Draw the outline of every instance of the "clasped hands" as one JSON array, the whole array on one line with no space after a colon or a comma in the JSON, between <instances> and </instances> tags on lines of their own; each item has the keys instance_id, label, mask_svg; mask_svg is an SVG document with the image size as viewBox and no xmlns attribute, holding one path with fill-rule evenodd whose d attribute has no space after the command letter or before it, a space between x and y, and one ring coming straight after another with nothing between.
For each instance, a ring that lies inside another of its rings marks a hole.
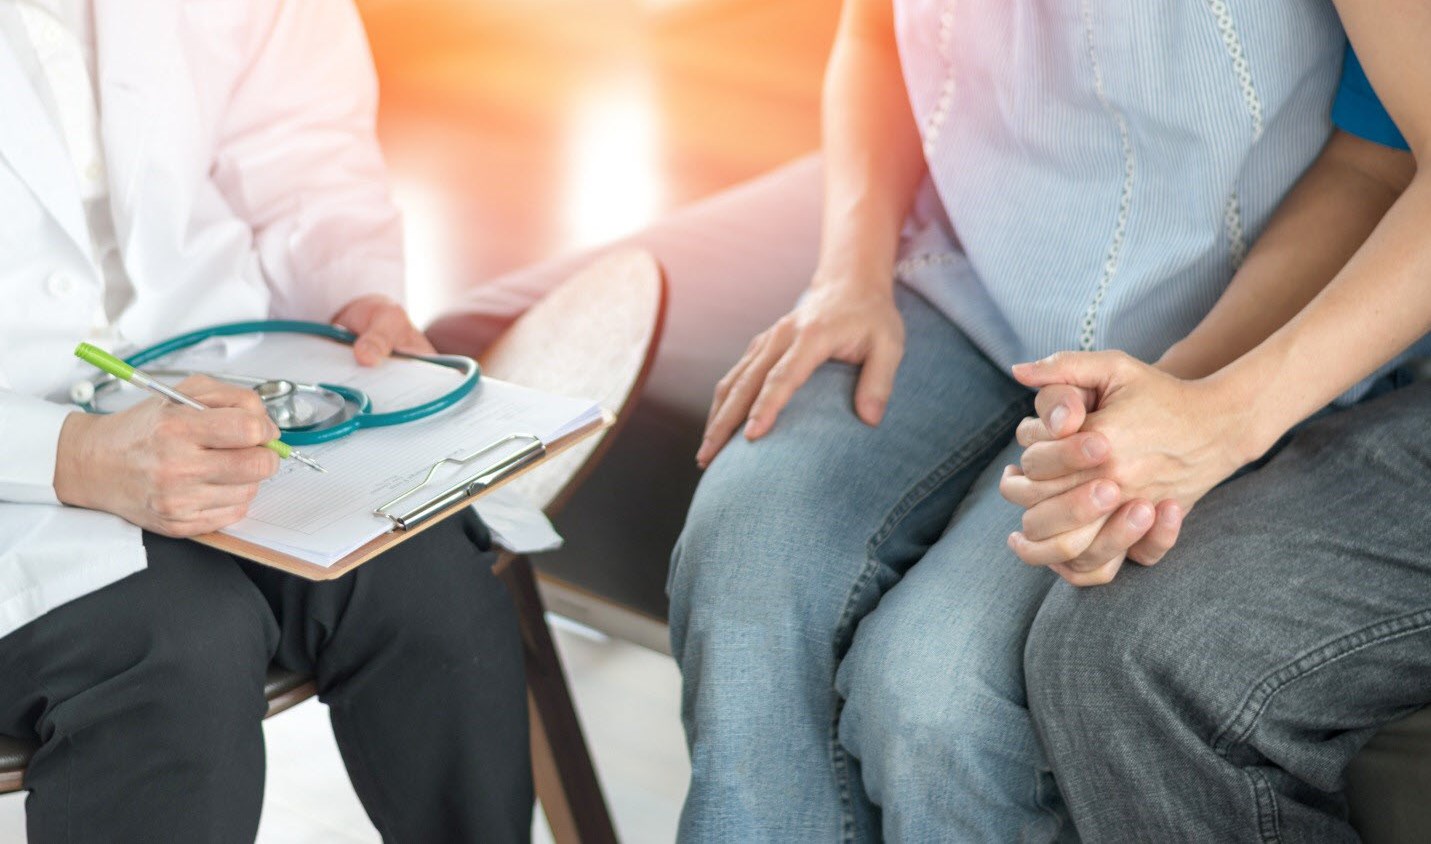
<instances>
[{"instance_id":1,"label":"clasped hands","mask_svg":"<svg viewBox=\"0 0 1431 844\"><path fill-rule=\"evenodd\" d=\"M1036 415L1021 421L1016 440L1025 447L1019 465L1006 467L1000 482L1001 495L1024 509L1021 528L1008 536L1010 549L1027 564L1046 566L1074 586L1101 585L1112 581L1126 560L1149 566L1158 562L1177 541L1185 513L1205 494L1251 458L1240 445L1246 438L1246 408L1228 400L1210 379L1182 380L1120 352L1061 352L1043 360L1013 367L1016 380L1037 390Z\"/></svg>"}]
</instances>

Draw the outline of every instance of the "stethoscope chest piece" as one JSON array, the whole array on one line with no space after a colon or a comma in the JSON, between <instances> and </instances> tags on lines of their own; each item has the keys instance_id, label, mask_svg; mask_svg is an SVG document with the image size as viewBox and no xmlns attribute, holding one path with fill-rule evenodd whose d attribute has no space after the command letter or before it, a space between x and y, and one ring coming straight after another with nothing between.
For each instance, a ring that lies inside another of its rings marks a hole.
<instances>
[{"instance_id":1,"label":"stethoscope chest piece","mask_svg":"<svg viewBox=\"0 0 1431 844\"><path fill-rule=\"evenodd\" d=\"M252 388L262 401L269 416L282 431L308 431L341 423L363 411L363 400L353 401L343 394L322 384L302 385L286 379L269 379L255 384Z\"/></svg>"}]
</instances>

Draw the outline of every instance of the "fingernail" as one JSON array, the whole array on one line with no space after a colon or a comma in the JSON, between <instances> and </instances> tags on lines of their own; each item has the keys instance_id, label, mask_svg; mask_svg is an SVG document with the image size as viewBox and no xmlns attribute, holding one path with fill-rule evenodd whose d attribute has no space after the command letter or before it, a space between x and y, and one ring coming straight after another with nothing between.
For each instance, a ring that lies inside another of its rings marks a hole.
<instances>
[{"instance_id":1,"label":"fingernail","mask_svg":"<svg viewBox=\"0 0 1431 844\"><path fill-rule=\"evenodd\" d=\"M1021 532L1016 531L1011 533L1010 533L1007 539L1008 544L1012 547L1016 547L1025 540Z\"/></svg>"},{"instance_id":2,"label":"fingernail","mask_svg":"<svg viewBox=\"0 0 1431 844\"><path fill-rule=\"evenodd\" d=\"M1160 521L1165 525L1171 527L1179 524L1183 516L1181 508L1176 505L1170 505L1162 510L1160 516Z\"/></svg>"},{"instance_id":3,"label":"fingernail","mask_svg":"<svg viewBox=\"0 0 1431 844\"><path fill-rule=\"evenodd\" d=\"M1089 459L1096 460L1102 459L1107 453L1108 448L1106 442L1102 437L1096 436L1092 436L1084 439L1082 446L1082 451Z\"/></svg>"},{"instance_id":4,"label":"fingernail","mask_svg":"<svg viewBox=\"0 0 1431 844\"><path fill-rule=\"evenodd\" d=\"M1061 405L1053 410L1050 416L1050 424L1052 429L1055 433L1061 429L1068 416L1068 411L1065 406Z\"/></svg>"},{"instance_id":5,"label":"fingernail","mask_svg":"<svg viewBox=\"0 0 1431 844\"><path fill-rule=\"evenodd\" d=\"M747 421L744 427L744 435L749 439L754 439L760 435L760 427L756 419L752 418Z\"/></svg>"},{"instance_id":6,"label":"fingernail","mask_svg":"<svg viewBox=\"0 0 1431 844\"><path fill-rule=\"evenodd\" d=\"M1118 497L1118 489L1116 485L1111 482L1106 481L1102 481L1095 484L1093 491L1093 496L1096 503L1103 509L1108 509L1112 507L1117 503Z\"/></svg>"},{"instance_id":7,"label":"fingernail","mask_svg":"<svg viewBox=\"0 0 1431 844\"><path fill-rule=\"evenodd\" d=\"M1153 508L1146 504L1140 504L1133 507L1129 512L1128 519L1131 526L1139 530L1145 530L1152 526L1154 515Z\"/></svg>"}]
</instances>

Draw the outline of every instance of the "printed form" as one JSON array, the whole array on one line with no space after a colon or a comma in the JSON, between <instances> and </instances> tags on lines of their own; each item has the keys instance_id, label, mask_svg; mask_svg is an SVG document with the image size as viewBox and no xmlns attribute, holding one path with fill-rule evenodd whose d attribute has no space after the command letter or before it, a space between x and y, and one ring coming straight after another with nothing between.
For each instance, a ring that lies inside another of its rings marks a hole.
<instances>
[{"instance_id":1,"label":"printed form","mask_svg":"<svg viewBox=\"0 0 1431 844\"><path fill-rule=\"evenodd\" d=\"M390 521L372 511L415 486L434 464L446 458L468 455L511 434L531 434L549 443L599 420L602 408L592 402L539 392L483 376L472 394L453 407L420 421L383 428L363 429L329 443L300 447L329 471L320 474L294 461L285 461L278 474L263 484L246 518L222 532L327 567L393 527ZM177 355L165 364L173 368L314 383L327 382L356 388L370 395L375 410L407 407L444 395L460 382L460 372L428 363L395 357L376 367L358 366L348 345L292 335L267 335L260 343L214 343ZM460 475L469 476L521 447L523 443L513 443L509 452L490 452L467 466L444 465L424 488L436 489Z\"/></svg>"}]
</instances>

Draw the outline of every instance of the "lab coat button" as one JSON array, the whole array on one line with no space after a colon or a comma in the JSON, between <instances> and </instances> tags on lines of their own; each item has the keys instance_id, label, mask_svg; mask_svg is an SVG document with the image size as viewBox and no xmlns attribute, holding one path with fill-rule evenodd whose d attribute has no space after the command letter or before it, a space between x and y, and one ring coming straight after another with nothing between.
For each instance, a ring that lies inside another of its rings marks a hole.
<instances>
[{"instance_id":1,"label":"lab coat button","mask_svg":"<svg viewBox=\"0 0 1431 844\"><path fill-rule=\"evenodd\" d=\"M54 296L58 298L67 298L74 295L79 287L73 276L59 271L50 275L47 280L47 289Z\"/></svg>"}]
</instances>

